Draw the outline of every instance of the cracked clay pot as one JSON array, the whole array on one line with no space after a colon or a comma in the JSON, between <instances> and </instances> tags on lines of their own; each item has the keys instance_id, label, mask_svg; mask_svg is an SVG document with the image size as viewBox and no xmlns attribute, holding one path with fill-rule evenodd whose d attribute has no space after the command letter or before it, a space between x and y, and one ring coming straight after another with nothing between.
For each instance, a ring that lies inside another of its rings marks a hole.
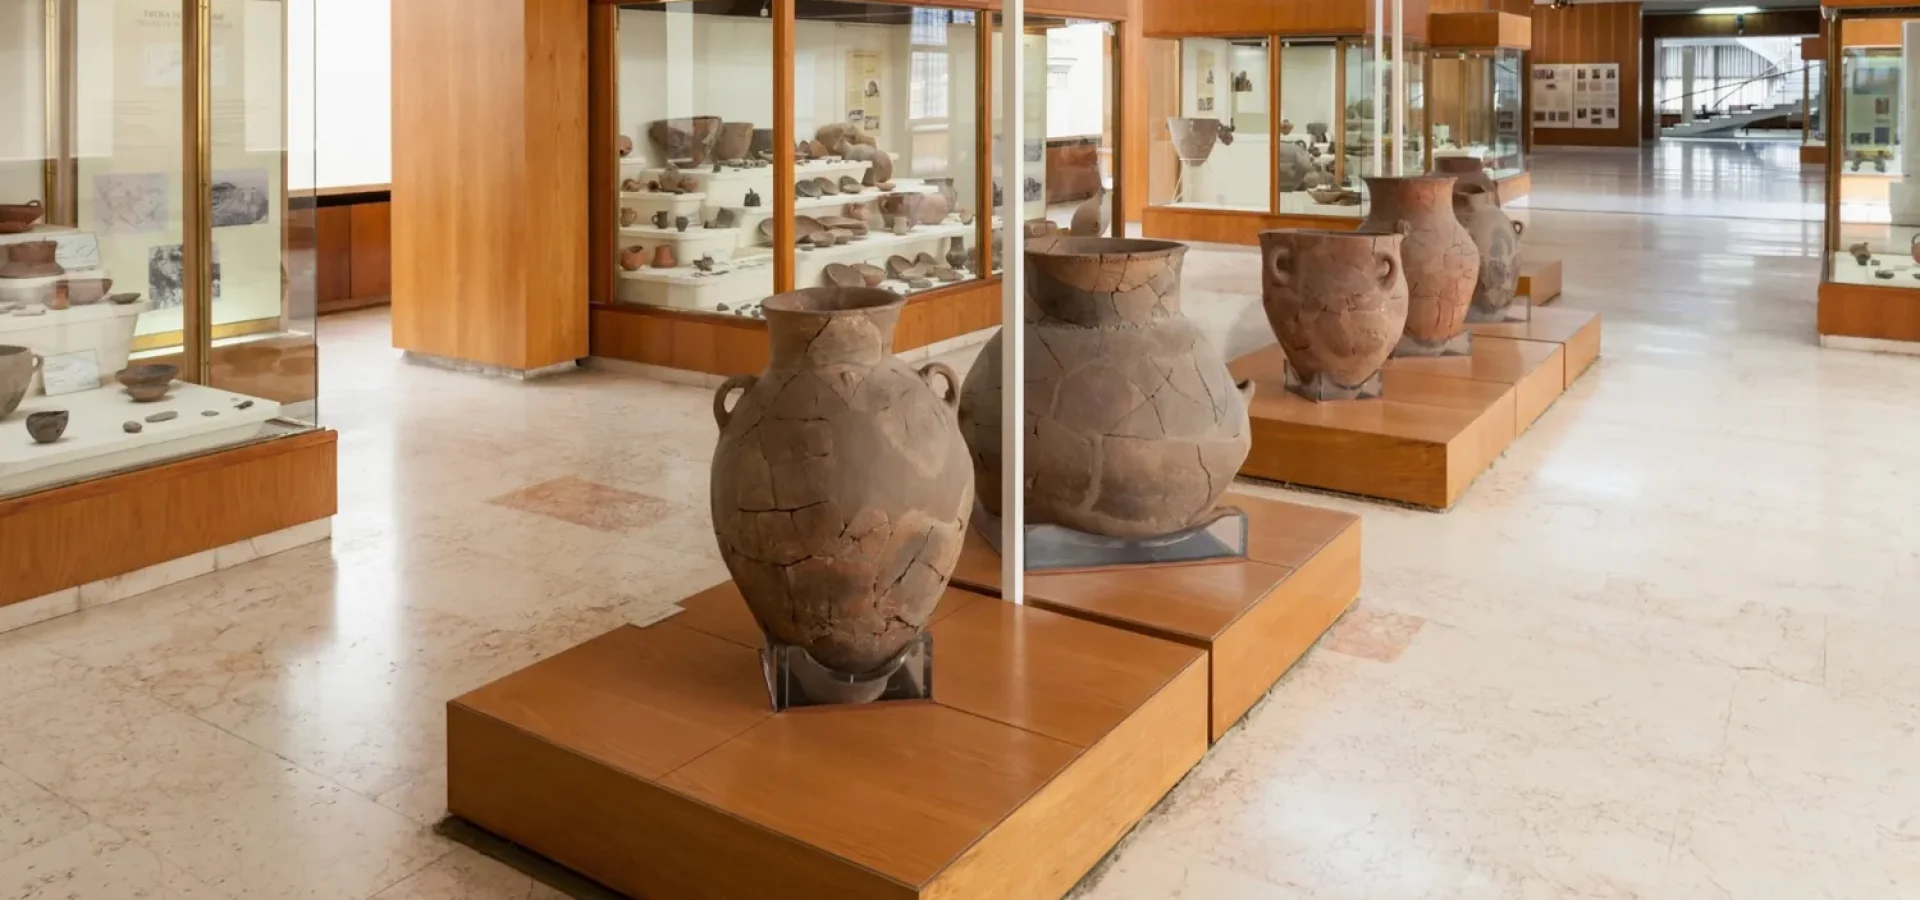
<instances>
[{"instance_id":1,"label":"cracked clay pot","mask_svg":"<svg viewBox=\"0 0 1920 900\"><path fill-rule=\"evenodd\" d=\"M1193 527L1212 512L1250 451L1247 401L1253 387L1234 384L1222 356L1181 312L1179 287L1186 246L1174 242L1093 238L1044 238L1028 244L1026 289L1027 455L1025 506L1029 523L1059 525L1086 533L1123 538L1155 537ZM963 392L960 420L972 452L983 507L998 513L1000 458L1000 356L1003 335L995 335L971 370Z\"/></svg>"},{"instance_id":2,"label":"cracked clay pot","mask_svg":"<svg viewBox=\"0 0 1920 900\"><path fill-rule=\"evenodd\" d=\"M892 354L894 330L905 301L889 291L869 288L815 288L774 296L762 304L772 343L768 368L758 376L735 376L720 386L713 403L720 434L711 472L711 511L720 553L758 624L774 639L804 648L820 664L849 675L877 674L898 664L904 650L924 630L957 562L974 497L974 472L955 418L959 384L952 370L939 362L912 368Z\"/></svg>"},{"instance_id":3,"label":"cracked clay pot","mask_svg":"<svg viewBox=\"0 0 1920 900\"><path fill-rule=\"evenodd\" d=\"M1480 268L1481 254L1467 228L1455 217L1452 201L1454 176L1414 176L1410 177L1366 177L1372 206L1358 231L1367 233L1404 235L1401 254L1410 305L1404 333L1394 352L1394 357L1454 355L1467 355L1470 345L1465 326Z\"/></svg>"}]
</instances>

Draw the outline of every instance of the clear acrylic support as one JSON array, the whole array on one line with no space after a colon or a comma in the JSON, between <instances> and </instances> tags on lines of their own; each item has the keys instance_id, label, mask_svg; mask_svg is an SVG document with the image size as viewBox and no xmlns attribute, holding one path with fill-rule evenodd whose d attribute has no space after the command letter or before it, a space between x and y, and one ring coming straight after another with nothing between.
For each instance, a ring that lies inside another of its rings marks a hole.
<instances>
[{"instance_id":1,"label":"clear acrylic support","mask_svg":"<svg viewBox=\"0 0 1920 900\"><path fill-rule=\"evenodd\" d=\"M1531 297L1516 297L1508 306L1497 310L1486 309L1476 304L1469 307L1466 318L1466 322L1475 324L1496 323L1525 323L1530 321L1533 303Z\"/></svg>"},{"instance_id":2,"label":"clear acrylic support","mask_svg":"<svg viewBox=\"0 0 1920 900\"><path fill-rule=\"evenodd\" d=\"M1301 379L1289 361L1285 369L1285 387L1289 392L1314 402L1369 399L1380 398L1383 392L1383 374L1377 370L1359 385L1349 386L1340 384L1325 373L1319 373L1310 379Z\"/></svg>"},{"instance_id":3,"label":"clear acrylic support","mask_svg":"<svg viewBox=\"0 0 1920 900\"><path fill-rule=\"evenodd\" d=\"M1450 357L1459 356L1470 356L1472 352L1472 332L1462 331L1461 333L1442 341L1432 342L1423 341L1412 336L1403 334L1391 354L1392 358Z\"/></svg>"},{"instance_id":4,"label":"clear acrylic support","mask_svg":"<svg viewBox=\"0 0 1920 900\"><path fill-rule=\"evenodd\" d=\"M763 636L764 645L760 655L771 702L776 711L819 706L852 705L889 701L931 699L933 691L933 644L931 632L923 632L892 660L869 672L861 674L844 673L820 663L803 647L783 643L769 636Z\"/></svg>"},{"instance_id":5,"label":"clear acrylic support","mask_svg":"<svg viewBox=\"0 0 1920 900\"><path fill-rule=\"evenodd\" d=\"M1093 535L1054 525L1030 525L1025 528L1026 571L1034 573L1057 573L1237 560L1247 558L1248 528L1246 513L1234 507L1220 507L1201 524L1175 533L1148 538L1130 539ZM998 554L1001 546L1000 519L976 504L972 522Z\"/></svg>"}]
</instances>

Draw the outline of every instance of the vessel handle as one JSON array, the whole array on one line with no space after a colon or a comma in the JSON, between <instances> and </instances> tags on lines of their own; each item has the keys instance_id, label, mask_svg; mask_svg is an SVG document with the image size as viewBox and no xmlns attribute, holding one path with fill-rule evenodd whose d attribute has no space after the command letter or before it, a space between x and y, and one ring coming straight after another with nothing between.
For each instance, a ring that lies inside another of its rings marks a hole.
<instances>
[{"instance_id":1,"label":"vessel handle","mask_svg":"<svg viewBox=\"0 0 1920 900\"><path fill-rule=\"evenodd\" d=\"M1235 386L1243 398L1244 403L1251 405L1256 392L1256 386L1253 380L1249 379L1237 383Z\"/></svg>"},{"instance_id":2,"label":"vessel handle","mask_svg":"<svg viewBox=\"0 0 1920 900\"><path fill-rule=\"evenodd\" d=\"M1516 237L1523 237L1525 232L1525 223L1518 221L1510 221ZM1920 235L1916 235L1916 239L1920 241Z\"/></svg>"},{"instance_id":3,"label":"vessel handle","mask_svg":"<svg viewBox=\"0 0 1920 900\"><path fill-rule=\"evenodd\" d=\"M1286 287L1290 281L1290 276L1283 266L1292 263L1292 247L1284 244L1276 244L1270 248L1272 257L1268 264L1268 276L1277 286Z\"/></svg>"},{"instance_id":4,"label":"vessel handle","mask_svg":"<svg viewBox=\"0 0 1920 900\"><path fill-rule=\"evenodd\" d=\"M758 380L756 375L736 375L723 382L717 390L713 400L713 413L718 426L723 430L729 423L734 412L726 407L727 397L737 389L743 392L751 390Z\"/></svg>"},{"instance_id":5,"label":"vessel handle","mask_svg":"<svg viewBox=\"0 0 1920 900\"><path fill-rule=\"evenodd\" d=\"M1399 275L1400 261L1394 254L1387 252L1380 252L1375 255L1380 265L1380 283L1383 288L1389 288Z\"/></svg>"},{"instance_id":6,"label":"vessel handle","mask_svg":"<svg viewBox=\"0 0 1920 900\"><path fill-rule=\"evenodd\" d=\"M938 362L930 362L918 369L918 373L930 389L934 389L933 376L937 375L945 380L947 387L944 392L935 389L938 396L951 407L957 409L961 391L961 383L953 369L945 364Z\"/></svg>"}]
</instances>

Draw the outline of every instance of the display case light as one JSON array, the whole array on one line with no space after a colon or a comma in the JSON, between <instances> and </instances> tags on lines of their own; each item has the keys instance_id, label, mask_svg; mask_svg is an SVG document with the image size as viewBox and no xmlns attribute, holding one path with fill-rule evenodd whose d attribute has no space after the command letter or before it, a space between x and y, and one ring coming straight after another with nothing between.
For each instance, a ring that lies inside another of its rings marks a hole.
<instances>
[{"instance_id":1,"label":"display case light","mask_svg":"<svg viewBox=\"0 0 1920 900\"><path fill-rule=\"evenodd\" d=\"M1761 6L1737 6L1707 7L1697 10L1697 15L1745 15L1761 12Z\"/></svg>"}]
</instances>

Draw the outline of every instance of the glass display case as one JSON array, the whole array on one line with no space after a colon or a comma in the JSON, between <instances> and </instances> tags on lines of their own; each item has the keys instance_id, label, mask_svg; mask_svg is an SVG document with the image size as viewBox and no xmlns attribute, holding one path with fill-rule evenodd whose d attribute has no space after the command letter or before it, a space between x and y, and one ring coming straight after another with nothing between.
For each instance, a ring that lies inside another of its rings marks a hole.
<instances>
[{"instance_id":1,"label":"glass display case","mask_svg":"<svg viewBox=\"0 0 1920 900\"><path fill-rule=\"evenodd\" d=\"M622 4L618 9L616 95L620 184L616 220L616 301L759 319L761 300L782 290L827 285L874 285L907 295L972 280L979 268L980 140L977 100L980 46L977 12L926 7L831 0L801 4L792 27L791 96L776 97L775 24L760 8L686 1ZM775 117L778 106L790 106L792 134L782 136ZM791 210L791 228L781 228L782 210Z\"/></svg>"},{"instance_id":2,"label":"glass display case","mask_svg":"<svg viewBox=\"0 0 1920 900\"><path fill-rule=\"evenodd\" d=\"M1809 59L1803 65L1802 139L1803 147L1824 149L1826 145L1825 113L1827 108L1827 82L1824 59Z\"/></svg>"},{"instance_id":3,"label":"glass display case","mask_svg":"<svg viewBox=\"0 0 1920 900\"><path fill-rule=\"evenodd\" d=\"M1277 146L1272 133L1271 49L1268 37L1243 38L1189 38L1155 41L1149 56L1168 70L1150 74L1157 81L1148 119L1155 158L1150 168L1149 201L1152 205L1207 210L1269 211L1273 204L1272 165Z\"/></svg>"},{"instance_id":4,"label":"glass display case","mask_svg":"<svg viewBox=\"0 0 1920 900\"><path fill-rule=\"evenodd\" d=\"M1830 48L1829 58L1840 61L1832 75L1831 95L1841 98L1832 108L1832 127L1840 139L1842 152L1831 154L1828 163L1828 249L1825 280L1841 284L1920 289L1920 265L1914 257L1920 244L1920 178L1907 175L1917 168L1906 156L1914 136L1911 130L1920 124L1914 113L1920 85L1913 81L1920 69L1907 64L1920 47L1911 42L1889 46L1857 44L1858 36L1868 33L1893 42L1920 33L1920 19L1894 20L1870 13L1843 15L1834 31L1855 37L1846 47ZM1876 28L1859 28L1849 22L1881 25Z\"/></svg>"},{"instance_id":5,"label":"glass display case","mask_svg":"<svg viewBox=\"0 0 1920 900\"><path fill-rule=\"evenodd\" d=\"M1119 159L1117 134L1114 127L1119 29L1116 23L1029 15L1022 33L1024 48L1023 106L1028 176L1022 189L1020 215L1024 222L1044 221L1081 237L1114 234L1113 211ZM993 47L993 146L996 151L1005 104L1001 103L1004 16L996 14ZM994 158L995 189L1004 181L1003 161Z\"/></svg>"},{"instance_id":6,"label":"glass display case","mask_svg":"<svg viewBox=\"0 0 1920 900\"><path fill-rule=\"evenodd\" d=\"M1432 124L1431 139L1434 158L1465 157L1480 160L1494 180L1520 175L1525 169L1522 131L1522 81L1523 51L1507 48L1480 50L1434 50L1431 59L1431 79L1426 89L1427 110Z\"/></svg>"},{"instance_id":7,"label":"glass display case","mask_svg":"<svg viewBox=\"0 0 1920 900\"><path fill-rule=\"evenodd\" d=\"M256 0L214 0L189 17L170 0L71 0L10 5L16 27L0 29L0 59L11 60L14 89L0 98L0 211L0 496L16 495L311 429L316 417L314 123L294 117L290 97L312 92L312 22L289 23L294 10L310 18L313 7Z\"/></svg>"}]
</instances>

